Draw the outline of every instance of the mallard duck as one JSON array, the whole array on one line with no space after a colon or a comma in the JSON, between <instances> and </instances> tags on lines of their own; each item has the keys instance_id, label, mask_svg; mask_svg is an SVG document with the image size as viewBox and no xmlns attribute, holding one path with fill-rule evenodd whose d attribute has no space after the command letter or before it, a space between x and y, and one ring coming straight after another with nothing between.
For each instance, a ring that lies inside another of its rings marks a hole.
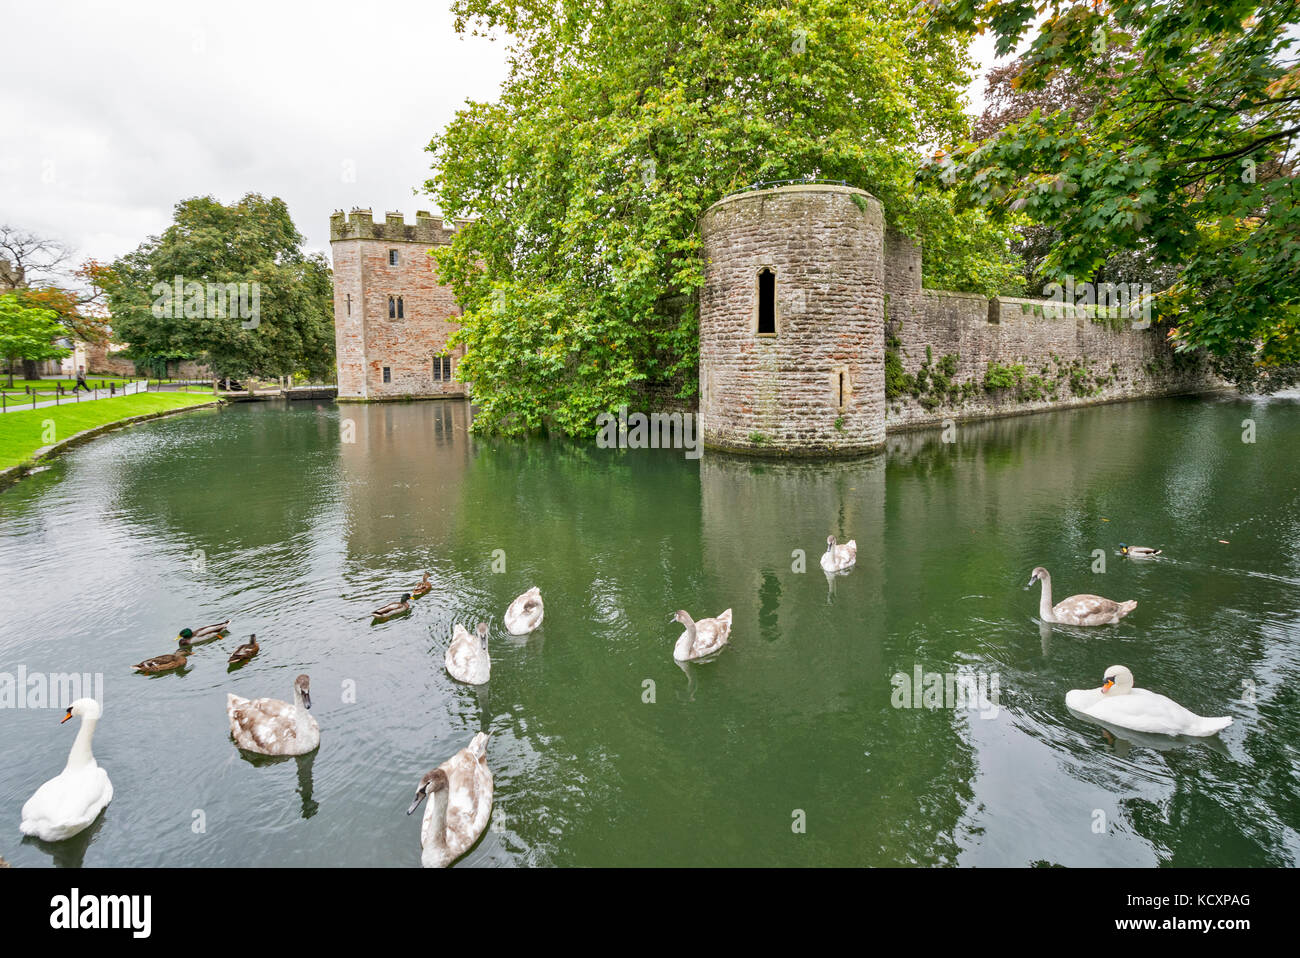
<instances>
[{"instance_id":1,"label":"mallard duck","mask_svg":"<svg viewBox=\"0 0 1300 958\"><path fill-rule=\"evenodd\" d=\"M1126 557L1138 559L1149 558L1162 554L1162 550L1139 546L1129 546L1120 542L1120 553Z\"/></svg>"},{"instance_id":2,"label":"mallard duck","mask_svg":"<svg viewBox=\"0 0 1300 958\"><path fill-rule=\"evenodd\" d=\"M476 636L472 636L461 624L455 624L452 641L445 655L445 667L452 677L467 684L479 685L487 683L490 677L490 659L488 651L488 636L489 630L487 622L480 622L476 629Z\"/></svg>"},{"instance_id":3,"label":"mallard duck","mask_svg":"<svg viewBox=\"0 0 1300 958\"><path fill-rule=\"evenodd\" d=\"M237 663L247 661L259 653L260 647L255 634L249 635L249 641L237 647L228 659L228 663Z\"/></svg>"},{"instance_id":4,"label":"mallard duck","mask_svg":"<svg viewBox=\"0 0 1300 958\"><path fill-rule=\"evenodd\" d=\"M1137 604L1135 600L1119 602L1091 594L1079 594L1067 598L1053 606L1052 601L1050 575L1044 567L1037 567L1032 570L1026 589L1031 588L1035 581L1041 581L1040 618L1047 622L1088 626L1095 626L1115 623L1133 610Z\"/></svg>"},{"instance_id":5,"label":"mallard duck","mask_svg":"<svg viewBox=\"0 0 1300 958\"><path fill-rule=\"evenodd\" d=\"M150 658L131 666L135 672L145 674L156 674L175 670L184 666L191 651L188 647L182 647L178 652L165 654Z\"/></svg>"},{"instance_id":6,"label":"mallard duck","mask_svg":"<svg viewBox=\"0 0 1300 958\"><path fill-rule=\"evenodd\" d=\"M183 628L178 635L178 639L182 645L188 645L198 642L217 638L228 631L228 626L231 620L227 619L223 622L211 625L203 626L197 629Z\"/></svg>"},{"instance_id":7,"label":"mallard duck","mask_svg":"<svg viewBox=\"0 0 1300 958\"><path fill-rule=\"evenodd\" d=\"M418 598L426 594L432 590L432 584L430 580L430 573L426 572L420 582L411 590L411 598Z\"/></svg>"},{"instance_id":8,"label":"mallard duck","mask_svg":"<svg viewBox=\"0 0 1300 958\"><path fill-rule=\"evenodd\" d=\"M372 615L377 618L387 618L403 612L409 611L411 607L410 603L411 593L404 593L400 600L384 605L373 611Z\"/></svg>"},{"instance_id":9,"label":"mallard duck","mask_svg":"<svg viewBox=\"0 0 1300 958\"><path fill-rule=\"evenodd\" d=\"M317 722L308 712L311 706L308 674L296 676L293 684L294 704L270 698L248 699L227 693L227 710L231 736L239 748L266 755L301 755L312 751L319 746L320 734Z\"/></svg>"},{"instance_id":10,"label":"mallard duck","mask_svg":"<svg viewBox=\"0 0 1300 958\"><path fill-rule=\"evenodd\" d=\"M475 735L469 746L423 776L407 813L411 815L426 798L430 799L423 818L421 830L421 862L424 867L446 867L469 850L482 834L490 817L493 804L493 778L486 761L487 733L481 732Z\"/></svg>"},{"instance_id":11,"label":"mallard duck","mask_svg":"<svg viewBox=\"0 0 1300 958\"><path fill-rule=\"evenodd\" d=\"M685 610L678 610L670 619L685 625L686 630L675 644L673 655L677 661L688 661L697 660L717 653L727 644L732 623L732 610L729 608L715 618L706 618L695 622Z\"/></svg>"},{"instance_id":12,"label":"mallard duck","mask_svg":"<svg viewBox=\"0 0 1300 958\"><path fill-rule=\"evenodd\" d=\"M828 535L827 540L827 549L821 559L821 566L825 572L835 572L847 570L855 564L856 558L856 540L850 540L842 545L838 545L835 535Z\"/></svg>"},{"instance_id":13,"label":"mallard duck","mask_svg":"<svg viewBox=\"0 0 1300 958\"><path fill-rule=\"evenodd\" d=\"M512 635L523 635L532 632L542 624L544 609L540 591L537 587L532 587L513 601L505 612L504 621L508 632Z\"/></svg>"},{"instance_id":14,"label":"mallard duck","mask_svg":"<svg viewBox=\"0 0 1300 958\"><path fill-rule=\"evenodd\" d=\"M70 703L60 725L75 717L81 718L81 724L62 772L39 787L22 808L20 831L48 842L60 841L72 837L90 826L113 798L113 788L106 771L96 764L91 748L95 727L102 714L102 708L94 699L82 698Z\"/></svg>"},{"instance_id":15,"label":"mallard duck","mask_svg":"<svg viewBox=\"0 0 1300 958\"><path fill-rule=\"evenodd\" d=\"M1166 696L1144 689L1134 688L1134 678L1127 666L1115 665L1105 670L1101 688L1069 691L1066 696L1067 707L1105 723L1141 732L1167 735L1210 736L1232 724L1232 717L1203 717L1193 713Z\"/></svg>"}]
</instances>

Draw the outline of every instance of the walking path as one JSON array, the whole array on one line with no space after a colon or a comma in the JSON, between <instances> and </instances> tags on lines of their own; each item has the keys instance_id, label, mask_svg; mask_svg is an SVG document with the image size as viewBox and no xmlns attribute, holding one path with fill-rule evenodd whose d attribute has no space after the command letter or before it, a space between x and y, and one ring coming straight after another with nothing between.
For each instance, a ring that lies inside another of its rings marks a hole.
<instances>
[{"instance_id":1,"label":"walking path","mask_svg":"<svg viewBox=\"0 0 1300 958\"><path fill-rule=\"evenodd\" d=\"M109 389L94 389L89 396L83 396L81 389L74 394L69 392L52 400L19 402L6 398L0 406L0 412L12 412L68 405L76 403L135 394L143 391L175 391L187 385L183 382L162 384L158 383L150 390L148 380L140 380L122 385L114 391Z\"/></svg>"}]
</instances>

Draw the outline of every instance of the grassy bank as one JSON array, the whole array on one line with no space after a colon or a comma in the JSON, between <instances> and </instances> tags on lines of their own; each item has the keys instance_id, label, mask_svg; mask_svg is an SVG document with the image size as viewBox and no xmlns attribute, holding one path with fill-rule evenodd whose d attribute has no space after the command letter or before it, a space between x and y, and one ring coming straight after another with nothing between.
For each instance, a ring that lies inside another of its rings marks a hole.
<instances>
[{"instance_id":1,"label":"grassy bank","mask_svg":"<svg viewBox=\"0 0 1300 958\"><path fill-rule=\"evenodd\" d=\"M168 411L214 401L211 392L190 391L186 392L143 393L129 396L0 414L0 470L28 461L39 448L68 439L79 432L133 417Z\"/></svg>"}]
</instances>

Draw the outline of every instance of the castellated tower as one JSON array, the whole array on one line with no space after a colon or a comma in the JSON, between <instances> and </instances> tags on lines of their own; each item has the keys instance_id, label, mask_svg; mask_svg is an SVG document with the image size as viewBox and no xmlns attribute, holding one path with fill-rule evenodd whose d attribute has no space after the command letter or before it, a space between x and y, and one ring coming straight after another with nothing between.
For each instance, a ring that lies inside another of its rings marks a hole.
<instances>
[{"instance_id":1,"label":"castellated tower","mask_svg":"<svg viewBox=\"0 0 1300 958\"><path fill-rule=\"evenodd\" d=\"M339 400L375 400L466 396L466 386L453 378L461 350L445 358L441 353L454 330L460 310L449 287L440 283L429 249L450 243L456 231L425 211L417 213L415 225L407 225L401 213L388 213L383 223L375 223L370 210L355 210L349 215L336 211L329 219L333 269L338 395Z\"/></svg>"},{"instance_id":2,"label":"castellated tower","mask_svg":"<svg viewBox=\"0 0 1300 958\"><path fill-rule=\"evenodd\" d=\"M885 391L884 387L886 227L881 203L867 192L846 186L809 184L733 194L718 201L703 214L700 225L706 268L700 303L700 409L704 444L713 448L796 455L852 454L882 448L885 440Z\"/></svg>"}]
</instances>

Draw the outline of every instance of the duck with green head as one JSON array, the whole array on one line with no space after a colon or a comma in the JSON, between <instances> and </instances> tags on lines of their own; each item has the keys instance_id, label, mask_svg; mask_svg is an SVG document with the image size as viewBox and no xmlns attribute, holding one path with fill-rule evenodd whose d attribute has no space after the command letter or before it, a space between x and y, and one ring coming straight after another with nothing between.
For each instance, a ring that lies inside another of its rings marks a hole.
<instances>
[{"instance_id":1,"label":"duck with green head","mask_svg":"<svg viewBox=\"0 0 1300 958\"><path fill-rule=\"evenodd\" d=\"M1129 546L1120 542L1120 554L1126 557L1138 559L1149 558L1160 555L1162 550L1139 546Z\"/></svg>"},{"instance_id":2,"label":"duck with green head","mask_svg":"<svg viewBox=\"0 0 1300 958\"><path fill-rule=\"evenodd\" d=\"M178 633L178 641L180 645L187 646L199 642L215 640L227 632L231 620L228 619L220 623L199 627L198 629L184 628Z\"/></svg>"}]
</instances>

